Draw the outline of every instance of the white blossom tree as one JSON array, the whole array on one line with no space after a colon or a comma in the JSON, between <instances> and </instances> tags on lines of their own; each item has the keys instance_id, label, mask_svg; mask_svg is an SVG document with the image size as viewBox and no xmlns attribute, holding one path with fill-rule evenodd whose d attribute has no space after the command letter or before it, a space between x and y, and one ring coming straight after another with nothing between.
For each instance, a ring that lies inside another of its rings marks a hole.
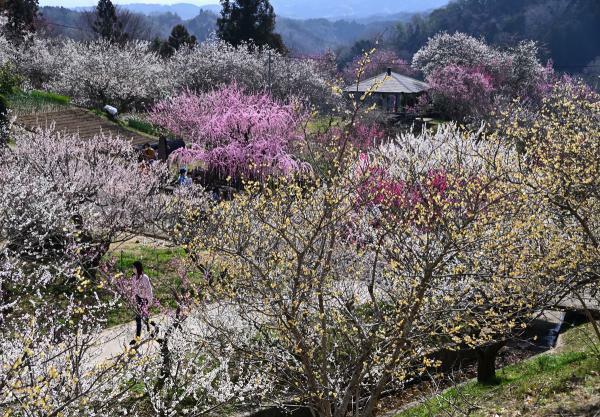
<instances>
[{"instance_id":1,"label":"white blossom tree","mask_svg":"<svg viewBox=\"0 0 600 417\"><path fill-rule=\"evenodd\" d=\"M167 167L163 164L139 165L137 154L129 141L120 138L101 135L86 141L77 135L65 135L50 129L17 134L15 148L4 150L0 168L0 189L1 199L0 234L6 252L28 263L32 263L50 268L54 261L70 254L69 248L76 246L78 255L86 272L92 275L111 244L151 230L152 223L164 216L162 190L169 178Z\"/></svg>"},{"instance_id":2,"label":"white blossom tree","mask_svg":"<svg viewBox=\"0 0 600 417\"><path fill-rule=\"evenodd\" d=\"M209 40L192 48L183 48L177 52L167 64L169 68L168 73L172 78L176 92L187 88L199 92L209 91L222 84L235 83L249 92L271 92L277 99L287 99L293 96L309 98L314 104L331 103L333 99L327 77L316 63L309 59L292 59L269 49L251 50L246 46L235 47L221 40Z\"/></svg>"},{"instance_id":3,"label":"white blossom tree","mask_svg":"<svg viewBox=\"0 0 600 417\"><path fill-rule=\"evenodd\" d=\"M62 66L58 70L55 78L45 84L45 88L70 96L77 104L93 107L101 107L106 104L112 105L123 111L137 107L141 108L168 94L170 76L165 70L162 60L158 55L150 51L148 43L138 41L117 45L104 40L98 40L86 43L68 40L56 50Z\"/></svg>"}]
</instances>

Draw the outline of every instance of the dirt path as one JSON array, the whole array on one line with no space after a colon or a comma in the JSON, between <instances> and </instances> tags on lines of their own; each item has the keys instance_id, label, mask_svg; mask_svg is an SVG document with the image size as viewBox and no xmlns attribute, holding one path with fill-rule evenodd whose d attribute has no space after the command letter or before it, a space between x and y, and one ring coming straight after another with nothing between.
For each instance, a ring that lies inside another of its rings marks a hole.
<instances>
[{"instance_id":1,"label":"dirt path","mask_svg":"<svg viewBox=\"0 0 600 417\"><path fill-rule=\"evenodd\" d=\"M93 362L100 363L107 361L119 355L128 347L131 341L135 336L135 321L105 329L97 338L95 346L95 353L92 359ZM150 321L155 323L158 334L153 337L148 332L145 324L143 324L142 333L142 346L139 351L141 353L152 354L157 352L158 346L156 339L160 339L164 332L171 323L172 317L169 312L161 314L155 315L150 318ZM226 304L219 303L215 303L205 307L202 314L212 320L217 320L228 323L228 325L241 326L238 316L232 307ZM180 331L185 334L206 336L207 327L194 318L195 314L192 312L188 318L182 322Z\"/></svg>"},{"instance_id":2,"label":"dirt path","mask_svg":"<svg viewBox=\"0 0 600 417\"><path fill-rule=\"evenodd\" d=\"M112 122L83 109L75 108L71 108L55 112L24 115L17 117L16 124L28 130L33 130L37 128L48 128L54 123L57 131L69 134L79 133L82 139L89 139L102 133L125 138L131 140L134 146L138 146L147 143L155 143L157 140L151 137L130 131Z\"/></svg>"},{"instance_id":3,"label":"dirt path","mask_svg":"<svg viewBox=\"0 0 600 417\"><path fill-rule=\"evenodd\" d=\"M123 353L126 349L130 347L130 343L135 337L135 320L128 323L109 328L102 332L95 347L96 353L93 358L93 362L100 364L118 356ZM143 343L139 351L143 354L152 354L158 351L158 343L152 340L147 343ZM152 317L151 320L160 325L168 319L166 315ZM143 326L142 339L149 337L145 324Z\"/></svg>"}]
</instances>

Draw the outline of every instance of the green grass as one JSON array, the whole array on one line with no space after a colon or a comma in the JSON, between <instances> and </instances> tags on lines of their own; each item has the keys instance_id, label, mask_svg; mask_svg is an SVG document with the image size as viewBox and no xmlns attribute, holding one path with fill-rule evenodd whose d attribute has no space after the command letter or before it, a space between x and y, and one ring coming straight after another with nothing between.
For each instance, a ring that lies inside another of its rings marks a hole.
<instances>
[{"instance_id":1,"label":"green grass","mask_svg":"<svg viewBox=\"0 0 600 417\"><path fill-rule=\"evenodd\" d=\"M34 90L30 92L19 92L8 96L9 106L17 115L20 115L58 111L70 105L70 99L71 98L50 92Z\"/></svg>"},{"instance_id":2,"label":"green grass","mask_svg":"<svg viewBox=\"0 0 600 417\"><path fill-rule=\"evenodd\" d=\"M131 276L134 272L133 263L139 259L144 266L145 272L149 277L153 285L155 296L163 306L172 307L173 299L170 291L172 286L180 284L180 279L172 262L181 259L186 255L182 248L170 247L158 247L141 244L136 245L128 245L122 249L116 248L106 256L115 260L117 269L126 276ZM126 323L134 319L134 315L127 306L121 305L110 312L108 316L108 325L111 326ZM156 308L151 312L155 314L160 311Z\"/></svg>"},{"instance_id":3,"label":"green grass","mask_svg":"<svg viewBox=\"0 0 600 417\"><path fill-rule=\"evenodd\" d=\"M546 353L514 365L505 367L498 372L498 386L485 386L472 381L457 387L451 388L419 405L400 413L395 417L418 417L462 415L456 410L467 411L469 416L510 415L529 415L533 416L556 415L556 407L568 407L567 410L579 407L587 407L586 402L592 407L596 404L600 404L600 357L590 338L591 326L587 325L570 330L563 335L564 346L557 352Z\"/></svg>"},{"instance_id":4,"label":"green grass","mask_svg":"<svg viewBox=\"0 0 600 417\"><path fill-rule=\"evenodd\" d=\"M322 132L326 132L330 127L339 127L342 121L340 117L323 116L319 116L310 119L307 124L307 131L314 134Z\"/></svg>"},{"instance_id":5,"label":"green grass","mask_svg":"<svg viewBox=\"0 0 600 417\"><path fill-rule=\"evenodd\" d=\"M34 90L29 93L30 98L42 101L55 103L65 105L69 105L71 101L69 97L50 92Z\"/></svg>"},{"instance_id":6,"label":"green grass","mask_svg":"<svg viewBox=\"0 0 600 417\"><path fill-rule=\"evenodd\" d=\"M155 136L157 135L157 131L151 123L133 118L129 118L131 119L127 119L127 127L129 128L145 134Z\"/></svg>"}]
</instances>

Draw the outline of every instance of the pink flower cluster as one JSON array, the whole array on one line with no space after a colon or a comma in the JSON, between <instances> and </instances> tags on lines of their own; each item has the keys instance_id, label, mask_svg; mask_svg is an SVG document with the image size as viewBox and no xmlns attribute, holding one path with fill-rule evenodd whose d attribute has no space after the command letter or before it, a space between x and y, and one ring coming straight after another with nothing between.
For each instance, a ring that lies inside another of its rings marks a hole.
<instances>
[{"instance_id":1,"label":"pink flower cluster","mask_svg":"<svg viewBox=\"0 0 600 417\"><path fill-rule=\"evenodd\" d=\"M461 120L475 111L480 114L487 114L491 107L494 94L497 89L493 77L482 68L470 68L452 64L436 70L426 78L430 88L429 94L436 104L437 108L451 118Z\"/></svg>"},{"instance_id":2,"label":"pink flower cluster","mask_svg":"<svg viewBox=\"0 0 600 417\"><path fill-rule=\"evenodd\" d=\"M208 170L220 176L262 178L275 174L287 175L308 169L307 165L297 160L291 153L290 149L293 144L301 139L299 126L305 115L291 104L284 104L276 101L266 94L248 94L234 84L208 93L198 94L187 91L178 96L158 103L149 114L152 122L183 138L190 146L175 153L174 158L185 164L200 162L204 164Z\"/></svg>"},{"instance_id":3,"label":"pink flower cluster","mask_svg":"<svg viewBox=\"0 0 600 417\"><path fill-rule=\"evenodd\" d=\"M393 178L385 168L372 161L367 154L361 154L359 161L358 172L361 179L357 192L359 205L373 206L381 208L394 210L399 209L408 214L407 219L412 219L412 214L419 206L430 212L430 217L439 217L441 208L434 197L442 197L441 201L446 200L450 186L448 174L443 169L432 169L421 179L408 182L404 180Z\"/></svg>"}]
</instances>

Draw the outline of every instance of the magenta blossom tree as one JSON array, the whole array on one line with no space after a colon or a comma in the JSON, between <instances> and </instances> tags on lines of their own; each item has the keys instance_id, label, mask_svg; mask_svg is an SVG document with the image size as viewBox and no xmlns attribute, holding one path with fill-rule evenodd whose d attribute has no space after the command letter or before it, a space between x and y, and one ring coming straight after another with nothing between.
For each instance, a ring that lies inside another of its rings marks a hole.
<instances>
[{"instance_id":1,"label":"magenta blossom tree","mask_svg":"<svg viewBox=\"0 0 600 417\"><path fill-rule=\"evenodd\" d=\"M363 206L378 208L382 215L402 211L402 220L412 223L417 217L425 215L430 222L429 226L433 227L440 218L445 205L457 202L456 197L461 195L460 188L464 186L464 181L460 178L454 178L446 172L445 168L430 168L410 181L400 178L395 178L390 170L366 153L361 153L356 168L356 174L363 179L357 188L357 199L358 207ZM449 195L455 194L454 201Z\"/></svg>"},{"instance_id":2,"label":"magenta blossom tree","mask_svg":"<svg viewBox=\"0 0 600 417\"><path fill-rule=\"evenodd\" d=\"M430 89L428 93L434 110L438 111L450 118L460 121L470 118L488 114L491 108L496 90L493 77L481 68L473 68L452 64L442 68L434 70L427 78Z\"/></svg>"},{"instance_id":3,"label":"magenta blossom tree","mask_svg":"<svg viewBox=\"0 0 600 417\"><path fill-rule=\"evenodd\" d=\"M285 104L277 101L266 94L248 94L234 84L211 92L200 94L185 92L178 96L158 103L150 112L152 122L183 138L191 145L175 153L172 158L183 164L203 164L206 170L221 177L265 179L268 175L287 175L309 169L308 165L298 160L291 151L295 143L301 140L300 125L305 115L293 104Z\"/></svg>"}]
</instances>

